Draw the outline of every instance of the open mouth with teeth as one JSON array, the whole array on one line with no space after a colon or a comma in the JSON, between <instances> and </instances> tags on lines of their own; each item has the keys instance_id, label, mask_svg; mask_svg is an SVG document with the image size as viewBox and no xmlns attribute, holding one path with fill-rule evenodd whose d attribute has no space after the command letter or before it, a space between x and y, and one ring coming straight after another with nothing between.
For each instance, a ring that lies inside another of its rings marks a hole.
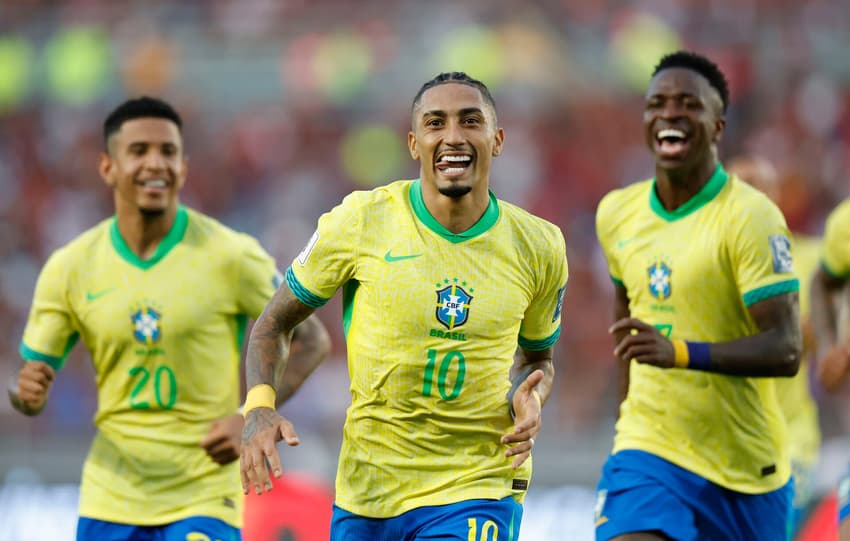
<instances>
[{"instance_id":1,"label":"open mouth with teeth","mask_svg":"<svg viewBox=\"0 0 850 541\"><path fill-rule=\"evenodd\" d=\"M159 193L163 192L167 189L169 184L165 179L158 178L156 179L149 179L141 181L137 181L136 184L142 187L143 190L148 193Z\"/></svg>"},{"instance_id":2,"label":"open mouth with teeth","mask_svg":"<svg viewBox=\"0 0 850 541\"><path fill-rule=\"evenodd\" d=\"M666 158L673 158L680 157L687 150L689 141L686 133L678 129L667 128L661 130L656 133L656 150L659 155Z\"/></svg>"},{"instance_id":3,"label":"open mouth with teeth","mask_svg":"<svg viewBox=\"0 0 850 541\"><path fill-rule=\"evenodd\" d=\"M468 154L444 154L438 158L435 166L440 173L448 177L454 177L462 175L470 166L472 163L472 156Z\"/></svg>"}]
</instances>

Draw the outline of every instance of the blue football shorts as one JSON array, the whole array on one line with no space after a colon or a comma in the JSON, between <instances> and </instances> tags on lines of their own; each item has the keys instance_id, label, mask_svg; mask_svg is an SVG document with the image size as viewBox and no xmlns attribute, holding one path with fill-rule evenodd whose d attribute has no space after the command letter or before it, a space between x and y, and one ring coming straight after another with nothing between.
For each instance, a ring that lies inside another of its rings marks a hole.
<instances>
[{"instance_id":1,"label":"blue football shorts","mask_svg":"<svg viewBox=\"0 0 850 541\"><path fill-rule=\"evenodd\" d=\"M241 541L241 535L240 530L221 520L208 517L192 517L164 525L152 526L141 526L116 523L80 517L77 528L76 541Z\"/></svg>"},{"instance_id":2,"label":"blue football shorts","mask_svg":"<svg viewBox=\"0 0 850 541\"><path fill-rule=\"evenodd\" d=\"M634 450L624 450L610 456L603 467L603 473L597 488L597 500L595 512L596 541L605 541L625 533L648 532L660 533L678 541L753 541L789 541L792 521L793 481L789 481L784 487L764 494L746 494L726 489L650 453Z\"/></svg>"},{"instance_id":3,"label":"blue football shorts","mask_svg":"<svg viewBox=\"0 0 850 541\"><path fill-rule=\"evenodd\" d=\"M424 506L390 518L369 518L353 514L334 505L331 526L330 541L422 541L426 540L467 541L517 541L523 509L512 496L498 500L477 499L439 506Z\"/></svg>"},{"instance_id":4,"label":"blue football shorts","mask_svg":"<svg viewBox=\"0 0 850 541\"><path fill-rule=\"evenodd\" d=\"M837 490L838 519L839 523L850 517L850 466L849 464L847 470L839 482Z\"/></svg>"}]
</instances>

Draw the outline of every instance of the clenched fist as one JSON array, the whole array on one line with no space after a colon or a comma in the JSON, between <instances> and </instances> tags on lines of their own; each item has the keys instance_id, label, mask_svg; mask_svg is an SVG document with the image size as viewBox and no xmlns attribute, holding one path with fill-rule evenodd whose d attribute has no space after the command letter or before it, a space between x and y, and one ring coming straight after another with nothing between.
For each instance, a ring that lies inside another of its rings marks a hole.
<instances>
[{"instance_id":1,"label":"clenched fist","mask_svg":"<svg viewBox=\"0 0 850 541\"><path fill-rule=\"evenodd\" d=\"M17 378L12 381L9 390L9 397L13 407L26 415L36 415L41 412L46 404L49 391L55 377L55 371L48 364L38 361L27 361L17 374Z\"/></svg>"}]
</instances>

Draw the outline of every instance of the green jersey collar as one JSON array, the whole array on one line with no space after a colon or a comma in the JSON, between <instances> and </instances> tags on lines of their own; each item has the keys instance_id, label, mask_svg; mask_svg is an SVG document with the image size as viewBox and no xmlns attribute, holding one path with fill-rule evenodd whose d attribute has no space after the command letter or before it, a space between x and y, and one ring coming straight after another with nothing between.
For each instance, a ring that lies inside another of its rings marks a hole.
<instances>
[{"instance_id":1,"label":"green jersey collar","mask_svg":"<svg viewBox=\"0 0 850 541\"><path fill-rule=\"evenodd\" d=\"M708 203L722 190L728 178L728 175L723 168L722 164L718 163L717 167L708 181L698 192L682 205L671 211L666 210L658 197L656 190L656 180L654 177L651 185L650 196L650 207L658 216L667 221L670 222L680 219L694 212Z\"/></svg>"},{"instance_id":2,"label":"green jersey collar","mask_svg":"<svg viewBox=\"0 0 850 541\"><path fill-rule=\"evenodd\" d=\"M137 256L129 247L123 238L118 227L117 216L113 218L110 228L110 239L113 246L121 258L130 264L139 268L146 270L154 266L168 254L183 238L188 226L188 213L185 207L180 205L177 210L175 220L170 230L162 240L153 255L148 259L144 260Z\"/></svg>"},{"instance_id":3,"label":"green jersey collar","mask_svg":"<svg viewBox=\"0 0 850 541\"><path fill-rule=\"evenodd\" d=\"M469 229L460 233L453 233L438 222L427 209L422 194L421 179L416 179L410 186L409 194L411 205L415 214L422 223L434 232L449 241L456 244L476 237L488 231L498 220L500 213L498 201L493 192L488 190L489 196L489 204L481 218Z\"/></svg>"}]
</instances>

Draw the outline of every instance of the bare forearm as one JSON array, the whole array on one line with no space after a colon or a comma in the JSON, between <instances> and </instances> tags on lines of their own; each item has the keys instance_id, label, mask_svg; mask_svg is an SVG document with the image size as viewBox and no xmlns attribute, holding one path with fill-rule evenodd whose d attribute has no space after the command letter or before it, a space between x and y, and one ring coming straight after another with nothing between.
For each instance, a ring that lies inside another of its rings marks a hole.
<instances>
[{"instance_id":1,"label":"bare forearm","mask_svg":"<svg viewBox=\"0 0 850 541\"><path fill-rule=\"evenodd\" d=\"M330 351L330 338L324 326L315 316L311 316L296 328L291 346L289 359L279 381L277 388L276 406L280 406L290 399L314 370L326 359Z\"/></svg>"},{"instance_id":2,"label":"bare forearm","mask_svg":"<svg viewBox=\"0 0 850 541\"><path fill-rule=\"evenodd\" d=\"M276 388L281 375L286 369L291 337L291 331L287 334L277 325L273 319L261 316L252 330L248 345L246 359L246 384L249 389L257 385L266 384Z\"/></svg>"},{"instance_id":3,"label":"bare forearm","mask_svg":"<svg viewBox=\"0 0 850 541\"><path fill-rule=\"evenodd\" d=\"M820 271L815 274L811 286L811 320L814 331L817 347L824 352L829 349L837 343L838 312L836 308L835 291L827 286L821 274L824 271Z\"/></svg>"},{"instance_id":4,"label":"bare forearm","mask_svg":"<svg viewBox=\"0 0 850 541\"><path fill-rule=\"evenodd\" d=\"M246 364L246 382L248 390L261 383L276 387L286 369L294 329L303 321L309 317L313 310L297 300L289 289L284 286L279 289L272 298L266 308L257 320L252 330L247 349Z\"/></svg>"},{"instance_id":5,"label":"bare forearm","mask_svg":"<svg viewBox=\"0 0 850 541\"><path fill-rule=\"evenodd\" d=\"M710 371L730 375L749 377L789 377L797 374L802 351L802 337L799 328L781 329L772 329L750 336L727 342L710 344Z\"/></svg>"},{"instance_id":6,"label":"bare forearm","mask_svg":"<svg viewBox=\"0 0 850 541\"><path fill-rule=\"evenodd\" d=\"M541 400L544 405L552 389L554 377L554 364L550 349L543 352L530 352L519 349L515 356L515 361L511 371L510 379L512 383L511 394L530 374L536 370L541 370L544 375L543 380L535 387L540 396Z\"/></svg>"}]
</instances>

